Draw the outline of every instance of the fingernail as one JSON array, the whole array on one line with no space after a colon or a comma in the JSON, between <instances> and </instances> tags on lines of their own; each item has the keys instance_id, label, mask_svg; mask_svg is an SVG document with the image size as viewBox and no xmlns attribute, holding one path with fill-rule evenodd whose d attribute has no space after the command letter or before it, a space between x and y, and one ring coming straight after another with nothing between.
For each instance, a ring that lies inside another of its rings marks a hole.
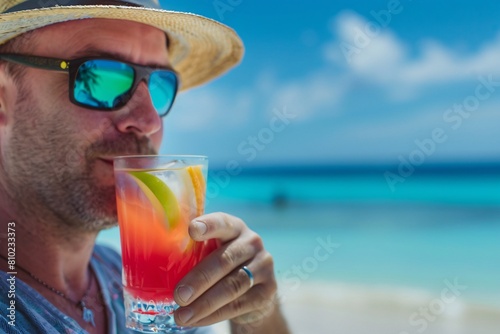
<instances>
[{"instance_id":1,"label":"fingernail","mask_svg":"<svg viewBox=\"0 0 500 334\"><path fill-rule=\"evenodd\" d=\"M191 308L182 308L177 311L178 318L180 319L182 323L187 323L193 316L193 310L192 312Z\"/></svg>"},{"instance_id":2,"label":"fingernail","mask_svg":"<svg viewBox=\"0 0 500 334\"><path fill-rule=\"evenodd\" d=\"M199 234L201 236L205 234L207 230L207 225L203 222L199 221L195 221L194 224L194 226L196 230Z\"/></svg>"},{"instance_id":3,"label":"fingernail","mask_svg":"<svg viewBox=\"0 0 500 334\"><path fill-rule=\"evenodd\" d=\"M177 293L182 302L187 303L192 296L193 294L193 290L191 287L187 286L180 286L177 291Z\"/></svg>"}]
</instances>

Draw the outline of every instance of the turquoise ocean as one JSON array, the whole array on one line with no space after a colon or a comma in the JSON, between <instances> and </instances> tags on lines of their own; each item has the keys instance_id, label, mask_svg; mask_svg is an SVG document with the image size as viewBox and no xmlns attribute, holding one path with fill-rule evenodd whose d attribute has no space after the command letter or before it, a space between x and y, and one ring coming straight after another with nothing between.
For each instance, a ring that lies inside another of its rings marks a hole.
<instances>
[{"instance_id":1,"label":"turquoise ocean","mask_svg":"<svg viewBox=\"0 0 500 334\"><path fill-rule=\"evenodd\" d=\"M500 172L495 168L437 169L411 175L391 188L384 177L385 170L380 168L375 170L330 170L326 169L288 170L259 170L230 176L223 171L211 173L209 180L207 212L224 211L240 217L263 237L265 245L275 258L276 274L282 291L301 289L302 284L329 284L341 288L345 299L360 298L369 299L372 292L374 298L390 303L393 298L422 300L422 296L437 297L450 282L461 286L460 299L463 303L489 309L500 310ZM117 228L102 232L98 241L119 248L119 234ZM359 297L359 288L370 291ZM335 245L328 249L325 244Z\"/></svg>"}]
</instances>

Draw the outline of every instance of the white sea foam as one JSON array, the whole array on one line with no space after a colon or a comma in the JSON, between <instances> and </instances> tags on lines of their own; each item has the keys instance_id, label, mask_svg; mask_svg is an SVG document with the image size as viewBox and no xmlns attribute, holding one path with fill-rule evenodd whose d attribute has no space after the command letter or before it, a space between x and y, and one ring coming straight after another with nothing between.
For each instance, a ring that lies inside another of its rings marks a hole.
<instances>
[{"instance_id":1,"label":"white sea foam","mask_svg":"<svg viewBox=\"0 0 500 334\"><path fill-rule=\"evenodd\" d=\"M419 311L441 296L426 290L407 288L398 288L387 286L367 286L341 283L319 282L307 281L295 290L282 286L279 291L280 301L281 306L291 329L294 334L429 334L496 334L500 325L500 308L486 307L469 303L463 299L458 298L452 303L448 303L441 314L430 314L427 319L419 315ZM216 324L215 328L216 334L229 334L228 324Z\"/></svg>"},{"instance_id":2,"label":"white sea foam","mask_svg":"<svg viewBox=\"0 0 500 334\"><path fill-rule=\"evenodd\" d=\"M412 310L429 304L432 300L441 299L441 294L417 288L396 287L388 286L371 286L359 285L337 282L327 282L317 281L303 284L299 288L294 290L284 287L280 289L278 294L283 301L291 303L310 304L321 305L327 307L337 307L357 309L363 308L372 309L375 307L381 310ZM472 312L496 312L500 315L500 308L472 303L461 297L457 296L453 302L443 303L448 304L443 314L444 315L452 318ZM443 284L443 288L447 287Z\"/></svg>"},{"instance_id":3,"label":"white sea foam","mask_svg":"<svg viewBox=\"0 0 500 334\"><path fill-rule=\"evenodd\" d=\"M296 329L294 333L311 333L310 328L315 333L333 333L332 328L342 328L338 333L405 334L421 333L458 334L466 333L483 334L494 334L500 327L500 308L474 304L458 296L451 302L443 301L441 293L434 293L422 289L404 288L385 286L366 286L341 283L317 282L307 282L294 291L283 289L279 291L283 308L292 326Z\"/></svg>"}]
</instances>

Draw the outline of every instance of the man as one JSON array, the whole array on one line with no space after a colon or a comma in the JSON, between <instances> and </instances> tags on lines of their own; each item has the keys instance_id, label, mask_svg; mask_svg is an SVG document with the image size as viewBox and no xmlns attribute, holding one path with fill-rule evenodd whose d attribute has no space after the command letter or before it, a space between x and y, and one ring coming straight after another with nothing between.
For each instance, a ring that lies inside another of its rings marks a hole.
<instances>
[{"instance_id":1,"label":"man","mask_svg":"<svg viewBox=\"0 0 500 334\"><path fill-rule=\"evenodd\" d=\"M203 83L225 71L238 62L242 54L242 43L232 30L211 20L192 15L144 8L143 6L158 8L157 0L75 0L55 1L27 0L4 0L0 7L0 140L0 333L128 333L124 326L123 296L120 286L120 261L115 252L94 243L98 232L117 224L111 157L118 155L157 153L162 139L162 118L169 110L177 89L176 80L165 78L174 70L179 76L181 90ZM211 333L209 325L230 319L232 333L289 333L275 298L276 288L272 256L264 249L262 240L239 219L223 213L213 213L197 218L188 229L194 240L218 239L221 246L183 278L176 288L175 299L181 307L174 313L177 324L195 327L194 333ZM104 84L100 86L85 70L90 66L103 66L104 71L134 68L143 72L122 92L117 93ZM13 269L18 273L11 280Z\"/></svg>"}]
</instances>

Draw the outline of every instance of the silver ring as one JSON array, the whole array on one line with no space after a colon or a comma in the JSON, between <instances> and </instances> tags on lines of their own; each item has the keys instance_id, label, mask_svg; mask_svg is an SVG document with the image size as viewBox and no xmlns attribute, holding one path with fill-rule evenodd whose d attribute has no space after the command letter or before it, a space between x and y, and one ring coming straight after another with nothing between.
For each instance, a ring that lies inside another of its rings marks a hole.
<instances>
[{"instance_id":1,"label":"silver ring","mask_svg":"<svg viewBox=\"0 0 500 334\"><path fill-rule=\"evenodd\" d=\"M243 266L241 269L248 275L250 282L250 288L252 288L254 284L254 276L247 266Z\"/></svg>"}]
</instances>

